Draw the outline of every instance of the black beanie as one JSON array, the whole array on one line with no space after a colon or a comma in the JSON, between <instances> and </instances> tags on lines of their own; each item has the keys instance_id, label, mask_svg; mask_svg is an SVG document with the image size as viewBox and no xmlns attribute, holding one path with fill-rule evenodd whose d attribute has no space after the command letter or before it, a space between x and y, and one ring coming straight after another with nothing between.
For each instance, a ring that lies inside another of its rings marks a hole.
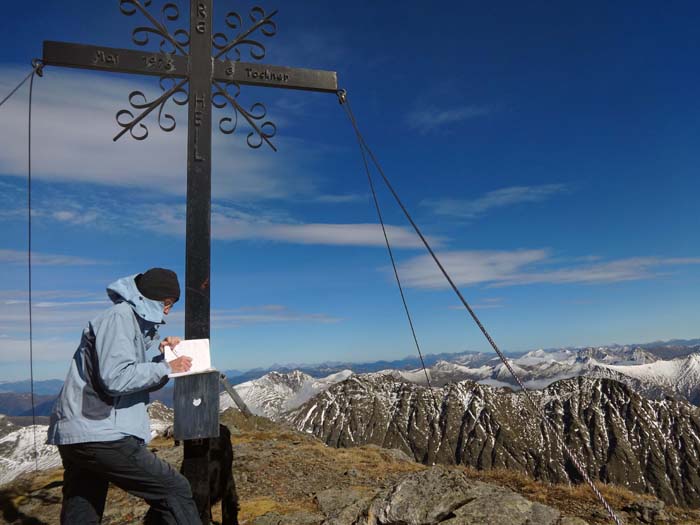
<instances>
[{"instance_id":1,"label":"black beanie","mask_svg":"<svg viewBox=\"0 0 700 525\"><path fill-rule=\"evenodd\" d=\"M180 294L180 289L177 276L172 270L161 268L152 268L144 273L136 276L135 280L137 287L141 294L150 299L160 301L170 298L174 299L175 301L179 300Z\"/></svg>"}]
</instances>

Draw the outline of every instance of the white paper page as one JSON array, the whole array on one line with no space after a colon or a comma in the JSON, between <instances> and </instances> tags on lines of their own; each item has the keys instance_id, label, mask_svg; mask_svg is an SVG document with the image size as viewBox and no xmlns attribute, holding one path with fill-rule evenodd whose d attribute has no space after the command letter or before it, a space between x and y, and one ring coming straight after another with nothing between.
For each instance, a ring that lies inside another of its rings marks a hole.
<instances>
[{"instance_id":1,"label":"white paper page","mask_svg":"<svg viewBox=\"0 0 700 525\"><path fill-rule=\"evenodd\" d=\"M182 340L173 350L168 346L165 347L165 360L169 362L182 356L189 356L192 360L192 364L191 368L188 372L174 373L169 374L169 378L178 377L214 370L211 366L211 361L209 339L193 339L191 340Z\"/></svg>"}]
</instances>

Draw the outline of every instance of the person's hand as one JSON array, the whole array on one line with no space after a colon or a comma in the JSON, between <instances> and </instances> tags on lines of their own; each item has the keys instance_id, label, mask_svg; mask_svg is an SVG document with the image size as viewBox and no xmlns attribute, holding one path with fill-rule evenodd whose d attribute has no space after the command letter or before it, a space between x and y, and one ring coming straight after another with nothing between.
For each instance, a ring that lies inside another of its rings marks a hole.
<instances>
[{"instance_id":1,"label":"person's hand","mask_svg":"<svg viewBox=\"0 0 700 525\"><path fill-rule=\"evenodd\" d=\"M173 373L180 373L189 371L191 367L192 359L187 356L182 356L173 360L168 363Z\"/></svg>"},{"instance_id":2,"label":"person's hand","mask_svg":"<svg viewBox=\"0 0 700 525\"><path fill-rule=\"evenodd\" d=\"M166 346L170 347L172 351L181 341L181 338L174 336L169 336L160 342L159 349L161 353L164 353Z\"/></svg>"}]
</instances>

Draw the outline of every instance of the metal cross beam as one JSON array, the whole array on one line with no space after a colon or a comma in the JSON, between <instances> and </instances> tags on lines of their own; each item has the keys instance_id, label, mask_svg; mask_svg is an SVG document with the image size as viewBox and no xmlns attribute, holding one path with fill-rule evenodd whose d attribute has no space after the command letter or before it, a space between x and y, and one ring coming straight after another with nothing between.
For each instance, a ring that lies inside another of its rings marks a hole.
<instances>
[{"instance_id":1,"label":"metal cross beam","mask_svg":"<svg viewBox=\"0 0 700 525\"><path fill-rule=\"evenodd\" d=\"M246 49L255 61L265 57L265 47L255 36L273 37L277 29L272 18L277 11L267 14L258 6L249 11L251 26L245 30L242 16L235 12L226 13L225 26L236 32L230 40L225 33L213 33L213 0L190 0L190 29L169 30L168 24L178 21L180 14L177 4L166 0L162 7L159 21L149 10L153 0L119 0L120 11L126 16L141 15L148 24L132 30L132 41L139 46L147 45L151 37L160 41L160 51L156 52L47 41L43 45L43 63L48 65L155 76L159 76L162 95L149 102L141 91L130 92L129 103L132 109L123 109L116 114L117 125L122 129L114 136L115 142L127 133L137 140L144 140L149 134L143 119L157 109L157 121L161 130L168 132L176 128L175 118L164 110L168 100L180 106L188 105L185 331L186 339L210 338L210 261L212 105L220 109L231 106L235 115L219 119L219 130L228 135L236 130L240 115L253 129L247 136L248 146L258 148L264 142L276 150L270 139L277 133L275 124L266 119L266 109L259 101L246 110L239 100L240 85L248 85L336 93L338 89L336 72L293 68L240 61L240 49ZM208 467L208 440L200 441L185 441L185 460L182 466L187 476L198 483L193 488L204 524L209 522ZM208 382L191 377L176 380L175 397ZM217 425L187 439L214 437L219 434Z\"/></svg>"},{"instance_id":2,"label":"metal cross beam","mask_svg":"<svg viewBox=\"0 0 700 525\"><path fill-rule=\"evenodd\" d=\"M51 65L84 69L184 78L189 76L188 62L185 56L160 53L50 41L45 41L43 49L43 63ZM306 69L245 62L215 59L213 80L220 82L234 82L241 85L261 86L334 93L338 90L336 72Z\"/></svg>"}]
</instances>

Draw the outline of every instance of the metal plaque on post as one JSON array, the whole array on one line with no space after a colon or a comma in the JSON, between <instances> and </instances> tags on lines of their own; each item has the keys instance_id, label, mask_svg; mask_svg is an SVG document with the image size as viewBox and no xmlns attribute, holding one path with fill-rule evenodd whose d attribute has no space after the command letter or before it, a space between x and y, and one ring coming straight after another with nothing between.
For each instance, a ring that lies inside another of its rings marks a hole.
<instances>
[{"instance_id":1,"label":"metal plaque on post","mask_svg":"<svg viewBox=\"0 0 700 525\"><path fill-rule=\"evenodd\" d=\"M174 439L182 441L215 437L219 437L219 371L210 371L181 377L175 379L174 398L174 410L176 415L174 423Z\"/></svg>"}]
</instances>

